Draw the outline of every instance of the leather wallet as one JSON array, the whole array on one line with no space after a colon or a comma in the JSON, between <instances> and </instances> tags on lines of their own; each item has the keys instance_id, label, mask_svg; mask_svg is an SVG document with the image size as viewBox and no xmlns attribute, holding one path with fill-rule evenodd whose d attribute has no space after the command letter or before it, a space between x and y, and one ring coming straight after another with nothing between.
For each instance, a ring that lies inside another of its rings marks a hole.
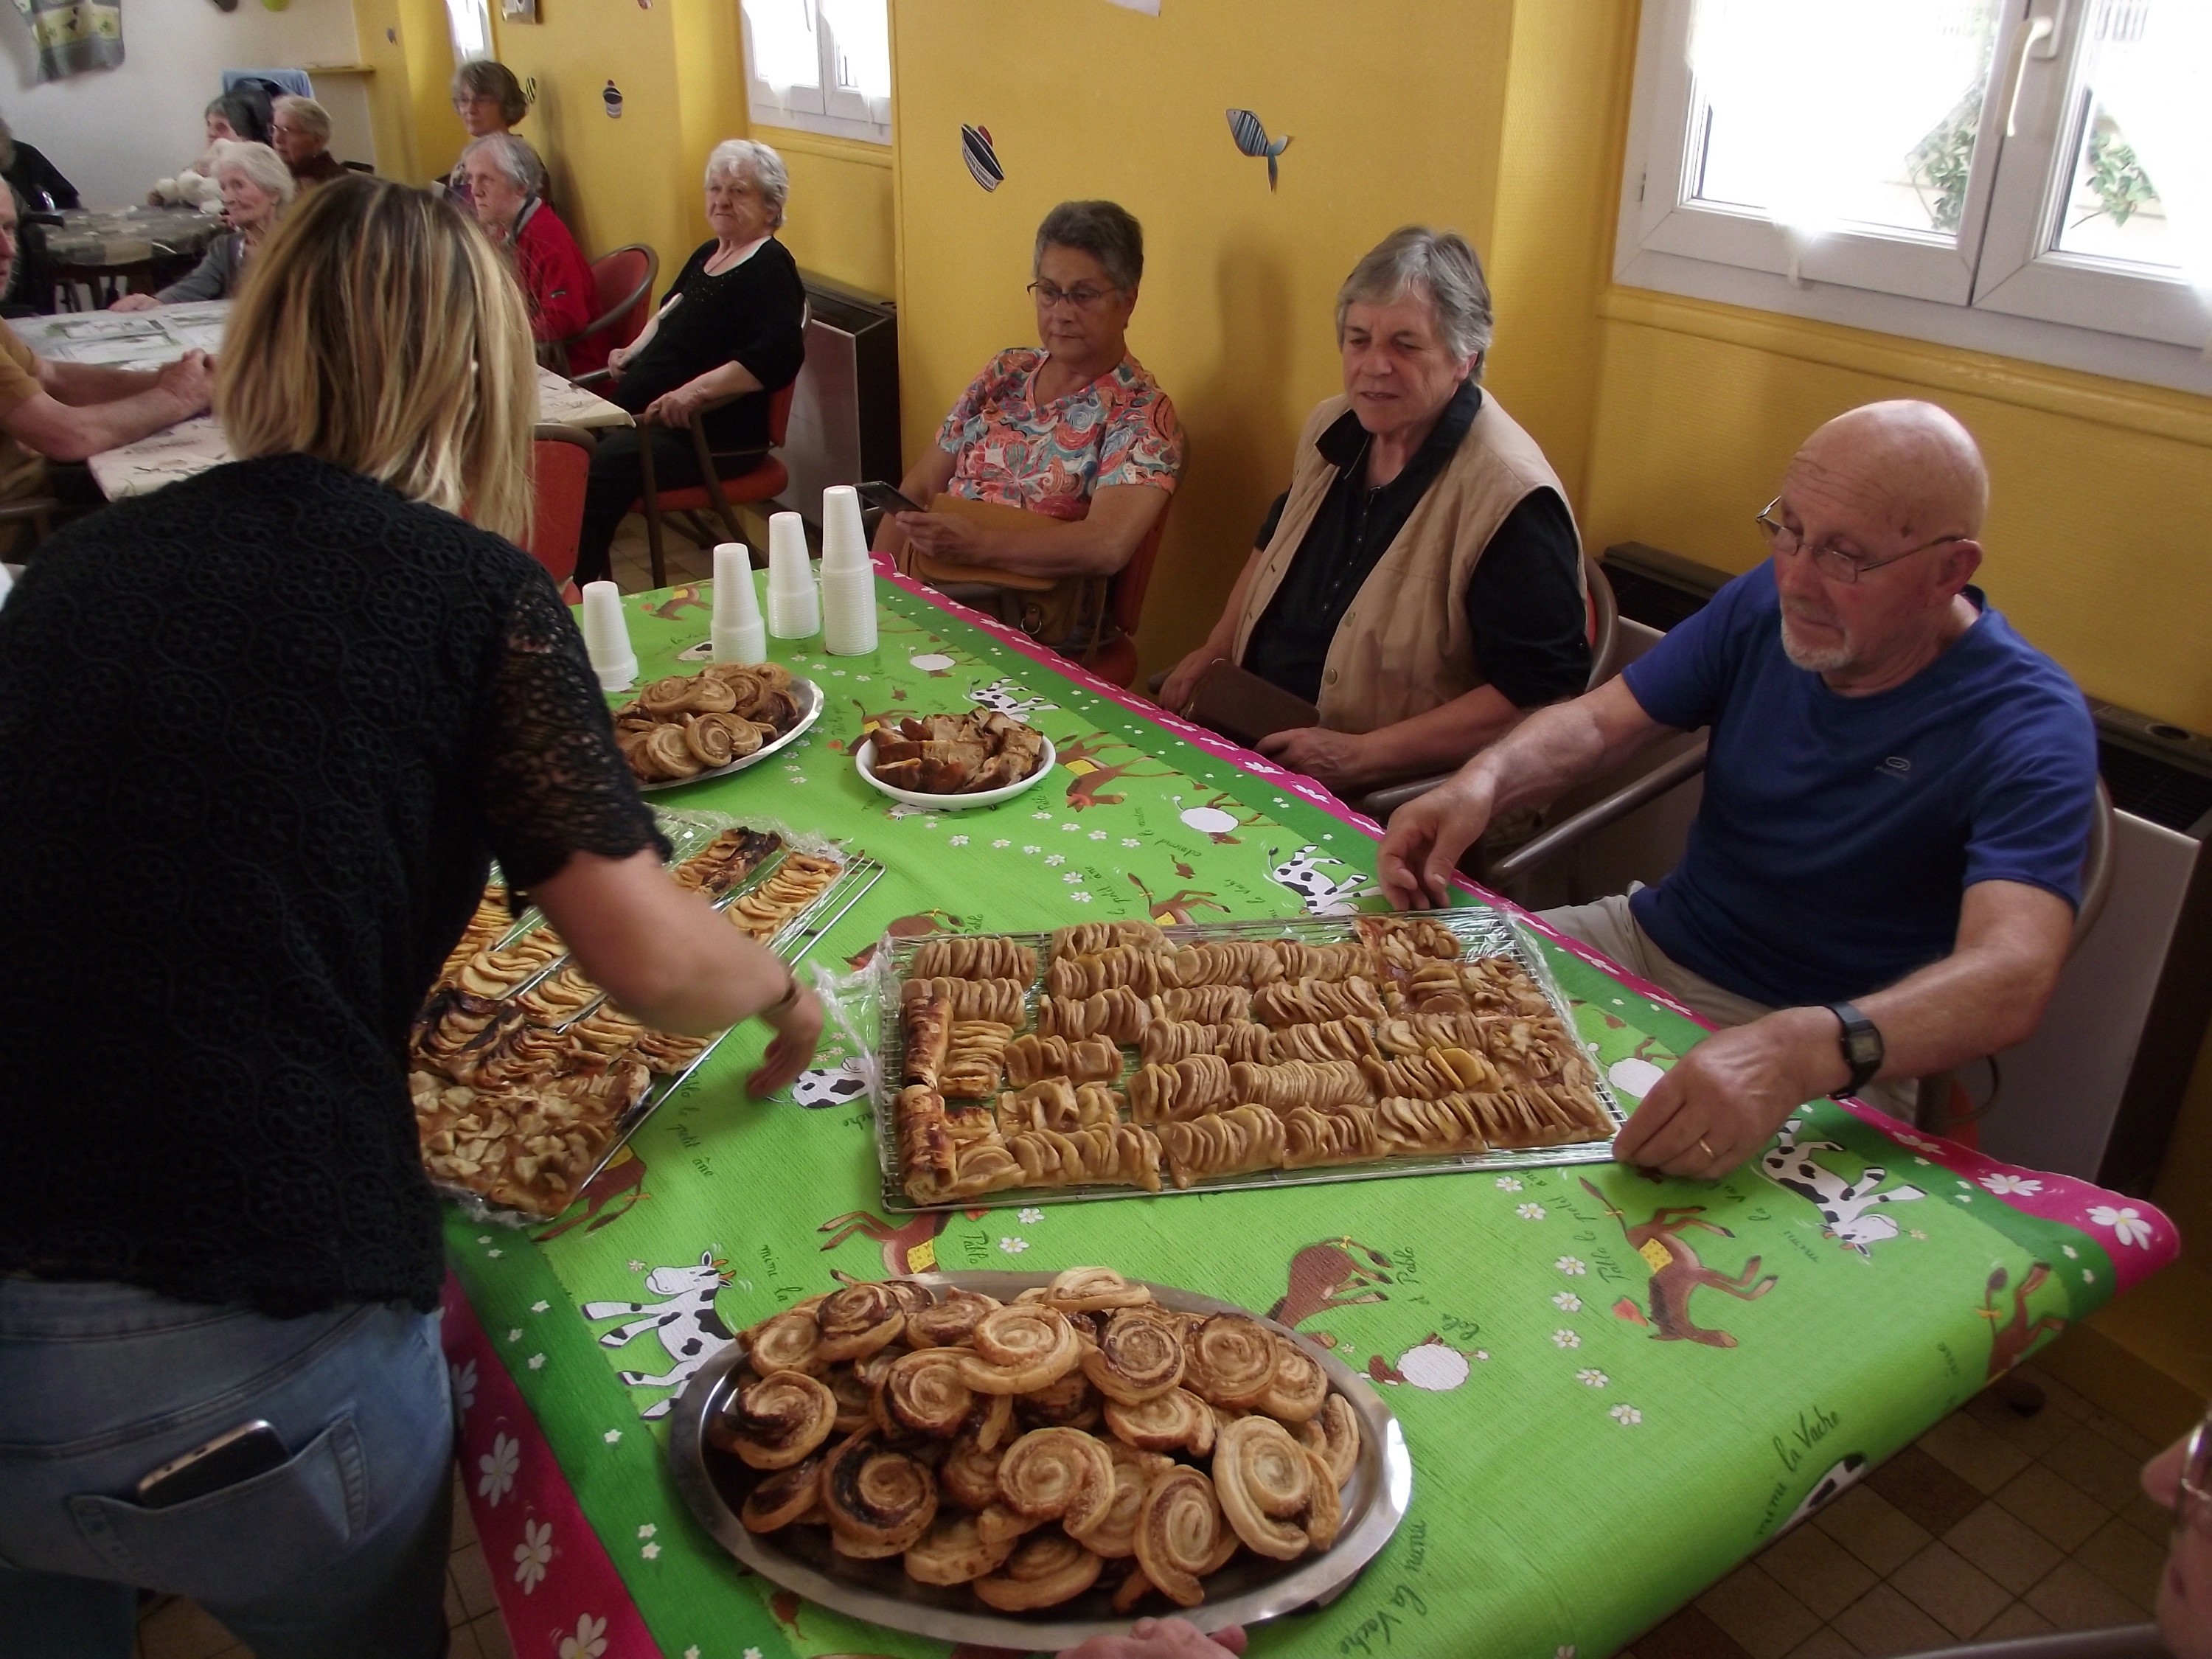
<instances>
[{"instance_id":1,"label":"leather wallet","mask_svg":"<svg viewBox=\"0 0 2212 1659\"><path fill-rule=\"evenodd\" d=\"M1316 706L1224 659L1212 663L1197 680L1179 714L1247 747L1255 746L1261 738L1281 731L1319 725L1321 714Z\"/></svg>"}]
</instances>

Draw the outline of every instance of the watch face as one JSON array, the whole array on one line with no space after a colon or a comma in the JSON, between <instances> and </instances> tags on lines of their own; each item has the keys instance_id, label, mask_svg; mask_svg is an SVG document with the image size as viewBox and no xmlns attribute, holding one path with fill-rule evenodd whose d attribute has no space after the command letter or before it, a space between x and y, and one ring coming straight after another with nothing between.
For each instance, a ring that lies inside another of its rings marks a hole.
<instances>
[{"instance_id":1,"label":"watch face","mask_svg":"<svg viewBox=\"0 0 2212 1659\"><path fill-rule=\"evenodd\" d=\"M1850 1030L1845 1039L1846 1054L1855 1066L1877 1063L1883 1055L1883 1047L1878 1033L1870 1028Z\"/></svg>"}]
</instances>

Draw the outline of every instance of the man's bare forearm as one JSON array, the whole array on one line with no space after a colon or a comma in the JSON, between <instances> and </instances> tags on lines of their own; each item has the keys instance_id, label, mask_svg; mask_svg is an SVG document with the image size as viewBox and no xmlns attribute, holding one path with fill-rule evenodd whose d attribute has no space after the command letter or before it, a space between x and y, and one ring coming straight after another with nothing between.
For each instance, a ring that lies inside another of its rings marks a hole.
<instances>
[{"instance_id":1,"label":"man's bare forearm","mask_svg":"<svg viewBox=\"0 0 2212 1659\"><path fill-rule=\"evenodd\" d=\"M1667 729L1644 718L1623 684L1617 680L1586 696L1534 712L1468 764L1462 775L1478 776L1490 786L1494 813L1547 803L1578 781L1618 765Z\"/></svg>"}]
</instances>

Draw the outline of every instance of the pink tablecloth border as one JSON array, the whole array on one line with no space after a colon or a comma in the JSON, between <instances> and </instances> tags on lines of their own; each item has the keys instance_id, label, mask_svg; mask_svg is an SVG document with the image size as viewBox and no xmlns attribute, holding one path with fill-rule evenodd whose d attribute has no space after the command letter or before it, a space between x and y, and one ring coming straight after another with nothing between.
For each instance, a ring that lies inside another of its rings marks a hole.
<instances>
[{"instance_id":1,"label":"pink tablecloth border","mask_svg":"<svg viewBox=\"0 0 2212 1659\"><path fill-rule=\"evenodd\" d=\"M444 1290L442 1334L459 1419L456 1450L464 1487L514 1653L520 1659L558 1659L564 1639L598 1659L662 1659L662 1654L580 1506L540 1427L480 1325L457 1279L449 1273Z\"/></svg>"}]
</instances>

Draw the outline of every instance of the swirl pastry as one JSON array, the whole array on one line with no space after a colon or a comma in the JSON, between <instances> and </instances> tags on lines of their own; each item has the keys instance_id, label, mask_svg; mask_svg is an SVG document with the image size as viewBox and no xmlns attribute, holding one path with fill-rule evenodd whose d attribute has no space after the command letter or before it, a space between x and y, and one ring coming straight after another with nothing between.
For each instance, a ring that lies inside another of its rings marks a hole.
<instances>
[{"instance_id":1,"label":"swirl pastry","mask_svg":"<svg viewBox=\"0 0 2212 1659\"><path fill-rule=\"evenodd\" d=\"M1128 987L1116 987L1079 1000L1049 996L1038 1006L1038 1030L1042 1035L1063 1036L1073 1040L1103 1036L1119 1044L1133 1046L1139 1042L1152 1015L1149 1005Z\"/></svg>"},{"instance_id":2,"label":"swirl pastry","mask_svg":"<svg viewBox=\"0 0 2212 1659\"><path fill-rule=\"evenodd\" d=\"M902 1355L890 1363L878 1396L894 1419L904 1427L941 1437L955 1435L969 1418L975 1397L962 1378L960 1360L957 1350L924 1347Z\"/></svg>"},{"instance_id":3,"label":"swirl pastry","mask_svg":"<svg viewBox=\"0 0 2212 1659\"><path fill-rule=\"evenodd\" d=\"M1297 1106L1326 1107L1346 1103L1364 1103L1375 1097L1359 1065L1351 1060L1289 1061L1267 1066L1242 1061L1233 1068L1229 1088L1235 1100L1254 1102L1280 1114Z\"/></svg>"},{"instance_id":4,"label":"swirl pastry","mask_svg":"<svg viewBox=\"0 0 2212 1659\"><path fill-rule=\"evenodd\" d=\"M1186 1379L1188 1389L1215 1406L1248 1408L1256 1403L1273 1383L1278 1366L1278 1338L1255 1321L1241 1315L1215 1315L1200 1322L1186 1346Z\"/></svg>"},{"instance_id":5,"label":"swirl pastry","mask_svg":"<svg viewBox=\"0 0 2212 1659\"><path fill-rule=\"evenodd\" d=\"M830 1362L860 1358L875 1353L903 1334L907 1315L903 1299L888 1283L867 1282L847 1286L826 1297L815 1311L820 1334L817 1352L822 1359Z\"/></svg>"},{"instance_id":6,"label":"swirl pastry","mask_svg":"<svg viewBox=\"0 0 2212 1659\"><path fill-rule=\"evenodd\" d=\"M1111 1040L1102 1036L1071 1041L1064 1036L1030 1035L1013 1038L1006 1045L1003 1057L1007 1081L1018 1090L1049 1077L1064 1077L1071 1082L1110 1084L1120 1079L1123 1063L1120 1049Z\"/></svg>"},{"instance_id":7,"label":"swirl pastry","mask_svg":"<svg viewBox=\"0 0 2212 1659\"><path fill-rule=\"evenodd\" d=\"M1056 1275L1047 1288L1047 1300L1065 1313L1123 1309L1152 1304L1152 1291L1143 1285L1133 1283L1111 1268L1101 1267L1077 1267L1063 1270Z\"/></svg>"},{"instance_id":8,"label":"swirl pastry","mask_svg":"<svg viewBox=\"0 0 2212 1659\"><path fill-rule=\"evenodd\" d=\"M1312 1476L1304 1526L1310 1548L1319 1553L1332 1548L1340 1530L1343 1516L1343 1504L1340 1483L1335 1479L1332 1465L1323 1455L1301 1444L1299 1449L1310 1462Z\"/></svg>"},{"instance_id":9,"label":"swirl pastry","mask_svg":"<svg viewBox=\"0 0 2212 1659\"><path fill-rule=\"evenodd\" d=\"M959 1021L951 1025L946 1056L939 1073L938 1086L947 1097L982 1100L997 1094L1002 1073L1004 1052L1012 1034L1011 1027L995 1021Z\"/></svg>"},{"instance_id":10,"label":"swirl pastry","mask_svg":"<svg viewBox=\"0 0 2212 1659\"><path fill-rule=\"evenodd\" d=\"M750 1467L769 1470L787 1469L805 1459L829 1439L837 1418L837 1403L830 1389L818 1379L799 1371L775 1371L736 1393L729 1409L708 1422L706 1433L711 1443L734 1454Z\"/></svg>"},{"instance_id":11,"label":"swirl pastry","mask_svg":"<svg viewBox=\"0 0 2212 1659\"><path fill-rule=\"evenodd\" d=\"M964 1343L983 1316L1003 1304L988 1295L957 1287L947 1291L944 1298L921 1310L908 1312L904 1338L917 1348L951 1347Z\"/></svg>"},{"instance_id":12,"label":"swirl pastry","mask_svg":"<svg viewBox=\"0 0 2212 1659\"><path fill-rule=\"evenodd\" d=\"M756 1534L769 1534L801 1519L819 1503L821 1458L812 1456L795 1465L776 1471L755 1484L741 1505L738 1518L746 1529Z\"/></svg>"},{"instance_id":13,"label":"swirl pastry","mask_svg":"<svg viewBox=\"0 0 2212 1659\"><path fill-rule=\"evenodd\" d=\"M936 1484L927 1467L915 1458L880 1445L873 1431L864 1431L842 1442L826 1455L821 1472L821 1501L836 1536L876 1555L902 1553L920 1539L934 1518L938 1504Z\"/></svg>"},{"instance_id":14,"label":"swirl pastry","mask_svg":"<svg viewBox=\"0 0 2212 1659\"><path fill-rule=\"evenodd\" d=\"M1173 1389L1183 1378L1186 1359L1180 1331L1167 1322L1139 1310L1117 1311L1106 1325L1095 1347L1086 1347L1080 1360L1084 1375L1107 1399L1127 1405L1139 1404Z\"/></svg>"},{"instance_id":15,"label":"swirl pastry","mask_svg":"<svg viewBox=\"0 0 2212 1659\"><path fill-rule=\"evenodd\" d=\"M1024 1516L1000 1500L994 1500L975 1513L979 1537L987 1543L994 1545L1003 1543L1011 1547L1022 1535L1049 1524L1043 1521Z\"/></svg>"},{"instance_id":16,"label":"swirl pastry","mask_svg":"<svg viewBox=\"0 0 2212 1659\"><path fill-rule=\"evenodd\" d=\"M1346 1105L1325 1109L1298 1107L1281 1115L1285 1141L1280 1168L1295 1169L1373 1161L1389 1155L1393 1146L1384 1137L1376 1111L1364 1105Z\"/></svg>"},{"instance_id":17,"label":"swirl pastry","mask_svg":"<svg viewBox=\"0 0 2212 1659\"><path fill-rule=\"evenodd\" d=\"M980 1320L970 1336L974 1352L962 1355L961 1376L970 1389L987 1394L1022 1394L1041 1389L1066 1375L1079 1362L1081 1344L1063 1315L1054 1309L1037 1304L1017 1304L993 1310Z\"/></svg>"},{"instance_id":18,"label":"swirl pastry","mask_svg":"<svg viewBox=\"0 0 2212 1659\"><path fill-rule=\"evenodd\" d=\"M836 1433L842 1436L854 1433L873 1423L881 1424L876 1412L877 1389L860 1376L856 1367L850 1365L836 1365L827 1371L826 1377L836 1404Z\"/></svg>"},{"instance_id":19,"label":"swirl pastry","mask_svg":"<svg viewBox=\"0 0 2212 1659\"><path fill-rule=\"evenodd\" d=\"M1012 1554L1017 1541L1010 1538L996 1543L985 1542L979 1534L977 1518L972 1515L939 1515L927 1534L904 1552L903 1565L907 1575L921 1583L945 1586L969 1583L997 1570Z\"/></svg>"},{"instance_id":20,"label":"swirl pastry","mask_svg":"<svg viewBox=\"0 0 2212 1659\"><path fill-rule=\"evenodd\" d=\"M1139 1402L1127 1404L1109 1396L1103 1412L1107 1427L1122 1442L1141 1450L1164 1453L1186 1450L1197 1456L1208 1455L1214 1444L1218 1422L1209 1404L1185 1388L1176 1387Z\"/></svg>"},{"instance_id":21,"label":"swirl pastry","mask_svg":"<svg viewBox=\"0 0 2212 1659\"><path fill-rule=\"evenodd\" d=\"M1024 1395L1014 1403L1016 1414L1025 1429L1060 1426L1086 1431L1097 1426L1101 1415L1099 1397L1079 1368L1043 1388ZM1089 1316L1077 1314L1071 1318L1071 1324ZM1089 1352L1089 1343L1082 1343L1082 1352Z\"/></svg>"},{"instance_id":22,"label":"swirl pastry","mask_svg":"<svg viewBox=\"0 0 2212 1659\"><path fill-rule=\"evenodd\" d=\"M691 708L692 678L688 676L674 676L654 681L643 689L634 708L659 720L679 716Z\"/></svg>"},{"instance_id":23,"label":"swirl pastry","mask_svg":"<svg viewBox=\"0 0 2212 1659\"><path fill-rule=\"evenodd\" d=\"M1318 1061L1334 1060L1357 1060L1379 1054L1375 1035L1375 1023L1364 1019L1343 1019L1285 1026L1273 1030L1267 1052L1252 1058L1279 1063L1295 1060Z\"/></svg>"},{"instance_id":24,"label":"swirl pastry","mask_svg":"<svg viewBox=\"0 0 2212 1659\"><path fill-rule=\"evenodd\" d=\"M1246 1021L1211 1024L1154 1018L1139 1042L1139 1057L1143 1063L1167 1065L1196 1054L1217 1054L1228 1060L1267 1060L1272 1058L1268 1028Z\"/></svg>"},{"instance_id":25,"label":"swirl pastry","mask_svg":"<svg viewBox=\"0 0 2212 1659\"><path fill-rule=\"evenodd\" d=\"M1283 1560L1293 1559L1307 1552L1310 1541L1305 1529L1285 1518L1300 1515L1310 1509L1316 1484L1328 1486L1327 1467L1296 1442L1283 1425L1267 1416L1245 1416L1224 1426L1218 1435L1212 1466L1215 1491L1223 1512L1241 1540L1256 1553Z\"/></svg>"},{"instance_id":26,"label":"swirl pastry","mask_svg":"<svg viewBox=\"0 0 2212 1659\"><path fill-rule=\"evenodd\" d=\"M1276 1365L1272 1381L1255 1403L1259 1410L1288 1425L1308 1422L1321 1412L1330 1395L1326 1374L1318 1362L1295 1342L1278 1338L1276 1341Z\"/></svg>"},{"instance_id":27,"label":"swirl pastry","mask_svg":"<svg viewBox=\"0 0 2212 1659\"><path fill-rule=\"evenodd\" d=\"M1174 1460L1164 1455L1135 1450L1115 1440L1105 1443L1115 1469L1115 1496L1103 1517L1094 1526L1079 1532L1065 1519L1061 1526L1091 1552L1109 1559L1126 1559L1133 1554L1135 1528L1152 1479L1174 1465Z\"/></svg>"},{"instance_id":28,"label":"swirl pastry","mask_svg":"<svg viewBox=\"0 0 2212 1659\"><path fill-rule=\"evenodd\" d=\"M911 975L919 978L1015 979L1025 984L1034 980L1038 971L1036 951L1004 935L952 936L930 939L919 947L912 963Z\"/></svg>"},{"instance_id":29,"label":"swirl pastry","mask_svg":"<svg viewBox=\"0 0 2212 1659\"><path fill-rule=\"evenodd\" d=\"M1025 983L1011 978L981 980L942 977L907 980L902 988L902 1007L909 1011L919 1002L943 998L950 1007L951 1018L957 1021L992 1021L1018 1030L1029 1024L1024 1004Z\"/></svg>"},{"instance_id":30,"label":"swirl pastry","mask_svg":"<svg viewBox=\"0 0 2212 1659\"><path fill-rule=\"evenodd\" d=\"M1196 1179L1279 1167L1286 1146L1282 1121L1262 1106L1247 1103L1190 1121L1162 1124L1155 1131L1172 1180L1178 1188L1187 1188Z\"/></svg>"},{"instance_id":31,"label":"swirl pastry","mask_svg":"<svg viewBox=\"0 0 2212 1659\"><path fill-rule=\"evenodd\" d=\"M1004 1448L983 1449L975 1433L963 1433L953 1441L938 1470L938 1479L942 1495L963 1508L980 1510L999 1501L998 1471L1004 1455ZM1009 1401L1012 1396L998 1396Z\"/></svg>"},{"instance_id":32,"label":"swirl pastry","mask_svg":"<svg viewBox=\"0 0 2212 1659\"><path fill-rule=\"evenodd\" d=\"M1115 949L1132 945L1161 951L1170 948L1166 935L1154 924L1136 920L1075 924L1057 929L1052 937L1051 955L1054 959L1069 956L1097 955Z\"/></svg>"},{"instance_id":33,"label":"swirl pastry","mask_svg":"<svg viewBox=\"0 0 2212 1659\"><path fill-rule=\"evenodd\" d=\"M1103 1567L1102 1558L1059 1531L1046 1531L1023 1540L998 1572L974 1581L971 1587L977 1598L1000 1611L1018 1612L1057 1605L1081 1594L1097 1582Z\"/></svg>"},{"instance_id":34,"label":"swirl pastry","mask_svg":"<svg viewBox=\"0 0 2212 1659\"><path fill-rule=\"evenodd\" d=\"M1217 1054L1192 1054L1169 1066L1146 1065L1131 1076L1127 1092L1133 1120L1139 1123L1153 1124L1195 1117L1209 1109L1249 1097L1232 1094L1232 1067Z\"/></svg>"},{"instance_id":35,"label":"swirl pastry","mask_svg":"<svg viewBox=\"0 0 2212 1659\"><path fill-rule=\"evenodd\" d=\"M1252 1019L1253 992L1242 986L1205 986L1164 990L1150 1000L1153 1018L1212 1024L1249 1022Z\"/></svg>"},{"instance_id":36,"label":"swirl pastry","mask_svg":"<svg viewBox=\"0 0 2212 1659\"><path fill-rule=\"evenodd\" d=\"M1337 981L1313 979L1275 983L1252 994L1253 1016L1272 1027L1359 1017L1380 1019L1387 1012L1372 983L1360 975Z\"/></svg>"},{"instance_id":37,"label":"swirl pastry","mask_svg":"<svg viewBox=\"0 0 2212 1659\"><path fill-rule=\"evenodd\" d=\"M730 764L737 757L735 731L742 730L750 740L746 753L758 747L759 739L751 725L725 714L685 714L679 728L687 749L704 769L712 769Z\"/></svg>"},{"instance_id":38,"label":"swirl pastry","mask_svg":"<svg viewBox=\"0 0 2212 1659\"><path fill-rule=\"evenodd\" d=\"M1178 982L1174 965L1176 956L1130 945L1095 955L1055 957L1046 971L1046 991L1051 996L1082 999L1111 988L1127 987L1146 997Z\"/></svg>"},{"instance_id":39,"label":"swirl pastry","mask_svg":"<svg viewBox=\"0 0 2212 1659\"><path fill-rule=\"evenodd\" d=\"M1103 1522L1113 1503L1115 1487L1114 1464L1103 1443L1091 1435L1071 1427L1044 1427L1024 1433L1006 1451L998 1469L1000 1498L1016 1512L1034 1520L1063 1519L1069 1529L1079 1533Z\"/></svg>"},{"instance_id":40,"label":"swirl pastry","mask_svg":"<svg viewBox=\"0 0 2212 1659\"><path fill-rule=\"evenodd\" d=\"M1176 951L1172 957L1174 972L1169 984L1182 986L1240 985L1252 989L1277 981L1284 976L1281 960L1268 941L1223 941L1198 944Z\"/></svg>"},{"instance_id":41,"label":"swirl pastry","mask_svg":"<svg viewBox=\"0 0 2212 1659\"><path fill-rule=\"evenodd\" d=\"M744 1333L748 1361L761 1376L786 1371L798 1371L817 1376L826 1370L830 1360L820 1352L820 1329L812 1310L793 1310L763 1321Z\"/></svg>"},{"instance_id":42,"label":"swirl pastry","mask_svg":"<svg viewBox=\"0 0 2212 1659\"><path fill-rule=\"evenodd\" d=\"M1156 1474L1147 1486L1133 1532L1133 1551L1146 1580L1172 1601L1185 1607L1200 1605L1205 1594L1201 1579L1226 1559L1223 1537L1228 1531L1212 1480L1194 1468L1177 1466Z\"/></svg>"}]
</instances>

